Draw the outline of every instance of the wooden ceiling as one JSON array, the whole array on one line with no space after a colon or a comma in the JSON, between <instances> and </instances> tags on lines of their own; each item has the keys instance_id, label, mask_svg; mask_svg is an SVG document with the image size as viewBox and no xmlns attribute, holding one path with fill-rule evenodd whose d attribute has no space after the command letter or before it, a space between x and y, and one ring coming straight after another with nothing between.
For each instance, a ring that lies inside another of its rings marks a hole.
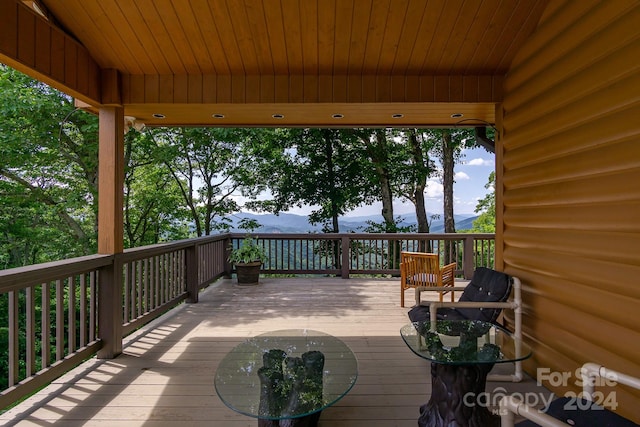
<instances>
[{"instance_id":1,"label":"wooden ceiling","mask_svg":"<svg viewBox=\"0 0 640 427\"><path fill-rule=\"evenodd\" d=\"M126 113L150 124L283 125L380 124L450 124L460 120L450 114L493 122L494 104L501 99L501 80L522 44L536 28L549 0L134 0L37 0L40 8L49 21L77 40L101 69L117 70L122 79L122 101ZM152 114L163 114L165 119L155 119ZM284 118L274 119L273 114L282 114ZM339 120L333 114L343 114Z\"/></svg>"}]
</instances>

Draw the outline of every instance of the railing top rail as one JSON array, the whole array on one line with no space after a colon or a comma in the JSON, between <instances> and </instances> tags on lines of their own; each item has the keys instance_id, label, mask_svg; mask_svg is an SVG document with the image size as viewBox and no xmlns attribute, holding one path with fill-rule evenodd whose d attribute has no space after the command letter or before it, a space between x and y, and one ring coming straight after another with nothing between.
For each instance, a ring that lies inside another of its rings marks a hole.
<instances>
[{"instance_id":1,"label":"railing top rail","mask_svg":"<svg viewBox=\"0 0 640 427\"><path fill-rule=\"evenodd\" d=\"M328 240L345 237L353 239L367 239L390 240L418 240L423 239L434 240L438 239L457 240L461 240L467 237L492 239L496 235L492 233L311 233L262 233L258 232L250 233L239 233L235 232L225 235L231 238L238 239L244 238L248 235L257 238L289 239L298 238L306 238L318 240L324 239Z\"/></svg>"},{"instance_id":2,"label":"railing top rail","mask_svg":"<svg viewBox=\"0 0 640 427\"><path fill-rule=\"evenodd\" d=\"M179 250L186 248L224 240L230 237L229 233L224 234L210 235L197 238L186 239L177 241L126 249L123 253L118 255L119 259L124 262L132 261L166 253Z\"/></svg>"},{"instance_id":3,"label":"railing top rail","mask_svg":"<svg viewBox=\"0 0 640 427\"><path fill-rule=\"evenodd\" d=\"M0 270L0 293L10 292L34 285L59 279L87 272L109 265L113 262L113 255L100 255L98 254L62 260L3 270Z\"/></svg>"}]
</instances>

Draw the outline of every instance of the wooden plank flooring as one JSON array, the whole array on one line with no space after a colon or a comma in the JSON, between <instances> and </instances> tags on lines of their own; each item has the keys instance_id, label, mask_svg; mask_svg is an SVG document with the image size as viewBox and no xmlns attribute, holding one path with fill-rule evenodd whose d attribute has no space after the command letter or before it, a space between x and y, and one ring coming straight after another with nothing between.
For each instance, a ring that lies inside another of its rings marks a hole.
<instances>
[{"instance_id":1,"label":"wooden plank flooring","mask_svg":"<svg viewBox=\"0 0 640 427\"><path fill-rule=\"evenodd\" d=\"M143 426L147 427L194 426L252 427L257 425L256 420L236 413L225 406L216 395L213 382L217 364L229 350L249 337L279 329L304 328L317 330L339 337L355 352L359 365L359 376L356 384L346 397L322 413L319 427L413 427L417 425L419 406L427 401L430 391L429 364L412 353L399 336L399 328L408 322L407 309L399 307L399 286L397 280L385 280L325 278L265 278L259 287L239 287L230 279L221 280L201 293L200 303L183 305L129 338L122 355L113 360L90 360L18 406L0 415L0 424L10 426ZM521 383L489 383L488 388L502 387L496 390L549 392L536 388L535 381L528 379ZM413 301L413 291L407 291L407 301ZM495 369L512 369L512 364Z\"/></svg>"}]
</instances>

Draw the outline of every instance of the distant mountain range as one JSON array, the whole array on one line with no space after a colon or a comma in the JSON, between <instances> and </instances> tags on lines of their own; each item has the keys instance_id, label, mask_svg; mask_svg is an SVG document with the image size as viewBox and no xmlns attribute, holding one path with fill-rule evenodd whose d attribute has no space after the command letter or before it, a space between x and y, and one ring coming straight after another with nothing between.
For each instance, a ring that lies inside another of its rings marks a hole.
<instances>
[{"instance_id":1,"label":"distant mountain range","mask_svg":"<svg viewBox=\"0 0 640 427\"><path fill-rule=\"evenodd\" d=\"M322 228L319 224L311 225L308 220L308 216L286 213L280 213L279 215L267 214L238 213L231 216L232 224L232 231L244 231L237 229L237 225L240 220L245 218L255 220L260 224L260 228L255 231L266 233L294 233L321 232ZM343 217L339 219L340 232L363 232L368 225L368 221L379 223L383 221L381 215L369 215L371 216ZM478 217L473 215L454 215L457 230L471 229L473 221ZM431 221L430 232L435 233L444 233L444 222L441 217L440 219ZM406 226L411 225L415 225L417 222L413 214L400 215L402 219L401 225Z\"/></svg>"}]
</instances>

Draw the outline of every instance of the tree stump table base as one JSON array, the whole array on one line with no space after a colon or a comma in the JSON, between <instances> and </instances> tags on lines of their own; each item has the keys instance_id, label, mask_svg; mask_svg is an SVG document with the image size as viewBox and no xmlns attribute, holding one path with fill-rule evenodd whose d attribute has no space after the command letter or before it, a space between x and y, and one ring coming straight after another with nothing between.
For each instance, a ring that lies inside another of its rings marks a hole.
<instances>
[{"instance_id":1,"label":"tree stump table base","mask_svg":"<svg viewBox=\"0 0 640 427\"><path fill-rule=\"evenodd\" d=\"M276 420L270 420L258 419L258 427L317 427L321 413L320 411L304 417L290 419Z\"/></svg>"},{"instance_id":2,"label":"tree stump table base","mask_svg":"<svg viewBox=\"0 0 640 427\"><path fill-rule=\"evenodd\" d=\"M431 363L432 393L429 402L421 406L418 423L419 427L499 427L500 423L499 417L491 413L486 406L486 402L479 401L479 397L485 393L486 377L494 365L489 363L485 364L462 365Z\"/></svg>"}]
</instances>

